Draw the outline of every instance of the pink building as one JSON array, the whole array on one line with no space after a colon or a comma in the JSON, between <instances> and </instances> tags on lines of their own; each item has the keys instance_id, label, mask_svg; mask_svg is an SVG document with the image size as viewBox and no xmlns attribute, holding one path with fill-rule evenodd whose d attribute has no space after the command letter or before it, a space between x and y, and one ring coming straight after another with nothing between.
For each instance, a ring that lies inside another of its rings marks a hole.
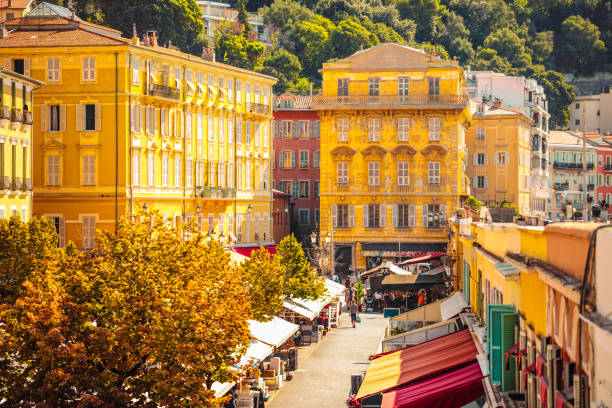
<instances>
[{"instance_id":1,"label":"pink building","mask_svg":"<svg viewBox=\"0 0 612 408\"><path fill-rule=\"evenodd\" d=\"M286 94L274 97L273 105L274 113L274 128L273 149L274 153L273 188L283 191L291 195L291 230L301 242L308 242L308 235L319 225L320 137L320 123L317 113L311 109L311 97Z\"/></svg>"},{"instance_id":2,"label":"pink building","mask_svg":"<svg viewBox=\"0 0 612 408\"><path fill-rule=\"evenodd\" d=\"M612 135L597 135L597 136L589 139L598 143L597 154L597 202L601 205L602 201L605 201L608 213L612 216L612 139Z\"/></svg>"}]
</instances>

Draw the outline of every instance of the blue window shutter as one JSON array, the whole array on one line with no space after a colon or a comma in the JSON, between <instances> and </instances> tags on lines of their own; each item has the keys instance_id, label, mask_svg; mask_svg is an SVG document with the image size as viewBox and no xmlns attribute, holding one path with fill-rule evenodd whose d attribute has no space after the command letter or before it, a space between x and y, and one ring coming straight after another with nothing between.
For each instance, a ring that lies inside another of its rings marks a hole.
<instances>
[{"instance_id":1,"label":"blue window shutter","mask_svg":"<svg viewBox=\"0 0 612 408\"><path fill-rule=\"evenodd\" d=\"M502 391L505 392L516 391L516 381L515 376L516 374L515 357L510 357L509 362L509 369L506 370L505 358L506 354L515 344L515 328L519 323L519 313L505 313L501 315L501 327L502 331L501 340L501 355L502 359L501 364L501 379Z\"/></svg>"}]
</instances>

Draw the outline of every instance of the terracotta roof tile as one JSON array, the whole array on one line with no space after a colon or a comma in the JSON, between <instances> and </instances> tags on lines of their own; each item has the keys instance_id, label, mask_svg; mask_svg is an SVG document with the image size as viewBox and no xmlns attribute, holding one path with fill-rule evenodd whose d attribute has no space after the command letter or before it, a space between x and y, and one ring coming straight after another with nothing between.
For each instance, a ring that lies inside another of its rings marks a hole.
<instances>
[{"instance_id":1,"label":"terracotta roof tile","mask_svg":"<svg viewBox=\"0 0 612 408\"><path fill-rule=\"evenodd\" d=\"M312 97L310 96L295 95L288 92L286 92L278 96L274 96L273 101L273 105L274 109L279 110L286 110L284 109L293 110L311 110L311 101ZM281 101L291 101L293 104L288 105L281 103Z\"/></svg>"},{"instance_id":2,"label":"terracotta roof tile","mask_svg":"<svg viewBox=\"0 0 612 408\"><path fill-rule=\"evenodd\" d=\"M30 4L32 0L12 0L10 8L13 9L24 9ZM8 4L10 0L0 0L0 8L9 8Z\"/></svg>"},{"instance_id":3,"label":"terracotta roof tile","mask_svg":"<svg viewBox=\"0 0 612 408\"><path fill-rule=\"evenodd\" d=\"M88 31L75 29L75 30L28 31L19 31L11 32L7 38L0 39L0 47L6 48L29 47L73 46L82 46L97 45L101 46L108 45L113 45L128 44L129 40L120 38L116 38L94 33Z\"/></svg>"}]
</instances>

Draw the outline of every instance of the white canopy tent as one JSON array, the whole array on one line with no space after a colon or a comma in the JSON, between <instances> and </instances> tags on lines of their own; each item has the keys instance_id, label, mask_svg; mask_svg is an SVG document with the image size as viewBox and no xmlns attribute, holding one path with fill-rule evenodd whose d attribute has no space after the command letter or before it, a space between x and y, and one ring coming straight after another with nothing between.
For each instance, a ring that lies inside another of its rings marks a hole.
<instances>
[{"instance_id":1,"label":"white canopy tent","mask_svg":"<svg viewBox=\"0 0 612 408\"><path fill-rule=\"evenodd\" d=\"M274 318L267 322L261 322L253 320L248 320L251 337L261 342L275 347L279 347L294 335L298 331L299 326L278 317L274 315Z\"/></svg>"},{"instance_id":2,"label":"white canopy tent","mask_svg":"<svg viewBox=\"0 0 612 408\"><path fill-rule=\"evenodd\" d=\"M326 294L317 300L310 300L291 298L284 299L283 307L292 311L310 320L312 320L318 316L325 306L343 295L345 290L344 286L326 278L325 281Z\"/></svg>"}]
</instances>

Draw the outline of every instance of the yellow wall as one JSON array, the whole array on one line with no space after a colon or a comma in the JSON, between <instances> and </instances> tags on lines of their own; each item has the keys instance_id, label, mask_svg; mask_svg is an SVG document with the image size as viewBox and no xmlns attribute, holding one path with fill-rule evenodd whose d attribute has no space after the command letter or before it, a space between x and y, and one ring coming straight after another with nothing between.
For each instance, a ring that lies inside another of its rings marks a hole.
<instances>
[{"instance_id":1,"label":"yellow wall","mask_svg":"<svg viewBox=\"0 0 612 408\"><path fill-rule=\"evenodd\" d=\"M37 84L21 76L8 71L0 71L2 86L0 90L1 99L0 110L0 218L8 218L16 214L24 221L28 221L32 213L32 166L31 151L32 147L31 130L32 126L31 107L32 90ZM28 113L24 113L26 108L30 109Z\"/></svg>"},{"instance_id":2,"label":"yellow wall","mask_svg":"<svg viewBox=\"0 0 612 408\"><path fill-rule=\"evenodd\" d=\"M95 217L95 228L113 229L116 216L127 214L146 203L148 208L158 210L176 223L196 215L199 203L203 228L207 228L210 215L216 232L228 235L230 217L242 218L241 229L233 222L232 234L237 235L242 228L242 244L271 242L271 89L275 79L247 71L207 61L160 47L145 47L134 44L99 47L47 47L43 49L12 48L0 49L1 59L28 58L32 77L43 80L48 79L48 58L59 58L60 74L58 81L47 81L48 86L35 92L34 112L41 120L35 122L34 130L36 167L34 177L35 192L34 213L59 219L66 238L82 246L84 232L83 217ZM58 185L49 181L49 156L59 156L60 170ZM93 105L95 111L94 130L83 130L85 105ZM95 57L95 79L83 80L84 58ZM235 131L230 143L228 130L230 122L242 125L242 143L237 144ZM87 180L84 160L94 157L95 171L93 183ZM59 131L50 129L53 104L60 107ZM154 155L154 183L148 180L148 154ZM168 157L167 185L162 182L162 159ZM192 160L191 185L187 185L186 171L188 160ZM197 115L202 115L201 140L197 133ZM187 112L191 114L191 135L186 133ZM134 177L136 156L140 158L139 178ZM179 161L180 177L175 184L175 160ZM252 127L250 144L246 144L247 124ZM213 119L213 134L208 135L208 116ZM149 118L154 119L151 133L145 130ZM209 180L208 167L211 163L215 171L213 179ZM223 118L224 135L220 137L219 118ZM219 163L223 163L225 176L221 180ZM140 129L134 127L133 119L141 120ZM255 127L259 125L259 140L255 141ZM242 178L235 175L241 161ZM223 215L223 229L219 228L219 215ZM162 94L176 92L178 85L182 90L173 96ZM177 132L174 132L174 116L177 116ZM189 70L192 76L190 88L187 79ZM139 71L131 69L137 59ZM253 179L252 185L246 184L247 176ZM238 80L241 86L240 92L235 92ZM162 119L168 126L162 133ZM209 73L213 75L213 83L208 83ZM223 92L219 84L219 78L223 78ZM202 73L199 87L197 72ZM247 103L247 85L251 91ZM247 175L247 162L252 164Z\"/></svg>"},{"instance_id":3,"label":"yellow wall","mask_svg":"<svg viewBox=\"0 0 612 408\"><path fill-rule=\"evenodd\" d=\"M483 202L499 205L505 200L515 205L521 214L531 215L529 187L525 182L525 177L530 175L530 119L522 114L514 113L501 109L499 115L488 109L486 114L475 113L472 118L471 125L466 134L466 143L469 154L466 172L470 180L472 195ZM498 152L507 152L508 162L504 165L495 159ZM486 176L486 183L484 188L479 188L476 180L477 176ZM485 165L478 164L476 156L479 152L485 154ZM480 128L484 135L484 139L476 138Z\"/></svg>"},{"instance_id":4,"label":"yellow wall","mask_svg":"<svg viewBox=\"0 0 612 408\"><path fill-rule=\"evenodd\" d=\"M460 198L466 191L467 186L464 182L464 129L469 119L467 104L439 102L428 95L428 79L432 77L440 78L440 98L454 97L458 101L464 94L465 85L460 67L452 62L431 62L419 51L391 44L386 44L356 54L344 60L324 64L322 71L323 81L321 97L313 99L313 109L318 110L321 121L321 232L326 235L331 229L331 217L334 206L346 204L352 209L353 226L335 228L334 238L336 242L353 246L356 270L366 269L366 259L361 252L361 242L446 242L446 233L442 226L437 228L423 227L423 205L438 205L446 217L460 204ZM368 204L384 204L386 224L378 228L363 227L363 206ZM393 225L395 205L414 206L414 225L402 228ZM440 185L428 185L428 162L440 162ZM348 162L349 185L337 185L337 162ZM369 185L367 165L371 162L379 162L379 186ZM409 162L409 184L404 186L398 183L398 162ZM429 118L438 118L440 122L440 141L429 141ZM380 97L368 99L368 82L369 78L380 78ZM369 119L379 120L380 128L378 141L369 141ZM408 141L399 140L398 132L399 119L409 120ZM398 98L398 78L409 78L409 96ZM338 128L339 120L346 120L348 124L348 141L339 141ZM340 78L348 79L348 97L336 98ZM375 69L380 52L385 53L384 68Z\"/></svg>"}]
</instances>

